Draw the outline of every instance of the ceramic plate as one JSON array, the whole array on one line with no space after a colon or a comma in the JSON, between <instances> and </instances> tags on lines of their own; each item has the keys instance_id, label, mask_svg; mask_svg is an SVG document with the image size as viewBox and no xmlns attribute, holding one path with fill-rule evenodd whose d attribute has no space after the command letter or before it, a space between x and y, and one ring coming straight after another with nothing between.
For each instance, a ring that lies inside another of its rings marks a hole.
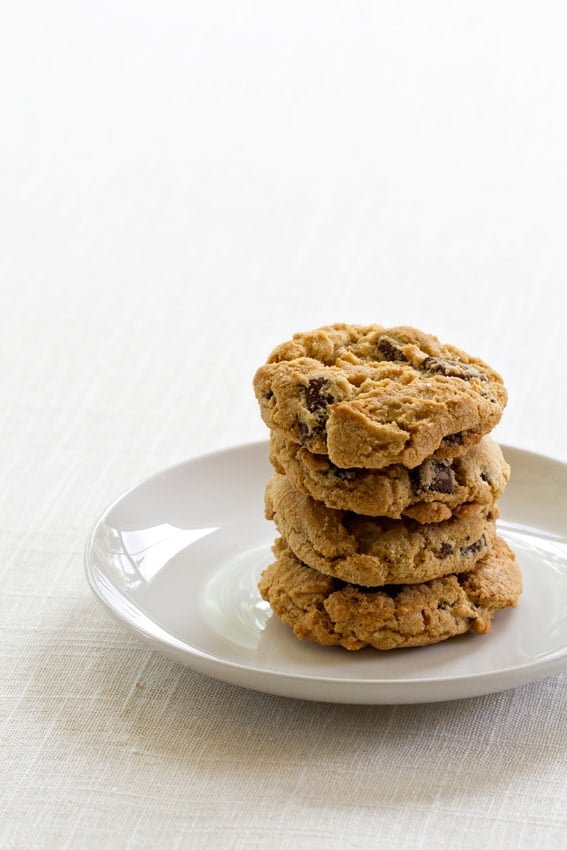
<instances>
[{"instance_id":1,"label":"ceramic plate","mask_svg":"<svg viewBox=\"0 0 567 850\"><path fill-rule=\"evenodd\" d=\"M368 648L358 652L322 647L295 638L262 601L257 590L258 574L271 562L271 545L276 535L274 526L263 518L263 491L270 472L267 442L241 446L188 461L159 474L126 493L107 509L95 526L86 546L86 573L92 590L114 615L151 646L198 671L231 683L269 693L310 700L373 704L428 702L470 697L518 686L567 669L567 464L514 448L502 448L512 467L512 478L500 503L500 532L516 552L524 577L524 593L517 608L499 612L488 636L465 635L431 647L380 652Z\"/></svg>"}]
</instances>

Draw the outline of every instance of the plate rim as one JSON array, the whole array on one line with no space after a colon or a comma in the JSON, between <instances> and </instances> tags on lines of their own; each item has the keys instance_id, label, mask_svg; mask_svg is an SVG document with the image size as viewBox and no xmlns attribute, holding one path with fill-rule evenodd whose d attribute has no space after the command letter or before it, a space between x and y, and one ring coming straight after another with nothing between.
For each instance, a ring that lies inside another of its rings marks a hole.
<instances>
[{"instance_id":1,"label":"plate rim","mask_svg":"<svg viewBox=\"0 0 567 850\"><path fill-rule=\"evenodd\" d=\"M450 676L405 677L400 679L325 676L300 672L289 672L272 669L268 666L234 661L198 648L169 632L115 587L125 607L132 606L150 626L146 627L111 603L101 586L107 578L93 561L92 552L98 530L112 511L140 487L150 485L161 478L183 470L195 463L199 463L244 451L264 451L267 461L269 442L266 438L236 444L190 456L140 479L124 490L101 511L92 525L84 546L83 565L88 584L96 599L112 617L156 651L208 676L249 689L288 697L334 703L389 704L424 703L464 698L502 691L546 678L562 671L564 667L558 665L567 655L567 639L562 647L537 660L522 664L509 665L492 671ZM532 462L549 462L560 466L567 476L567 462L553 456L496 440L503 452L519 453ZM425 696L418 693L409 698L390 698L390 691L418 690L426 691L442 684L454 695ZM342 698L336 693L329 695L328 690L342 690L355 687L363 691L379 691L370 699ZM491 684L496 679L506 680L519 671L538 672L508 684L501 680L495 689ZM276 686L283 683L301 685L311 684L313 693L296 693L294 688L283 688ZM481 682L487 687L468 689L472 693L458 693L463 685L474 685ZM247 676L257 677L262 683L252 684L241 680ZM212 664L216 670L205 669L206 663Z\"/></svg>"}]
</instances>

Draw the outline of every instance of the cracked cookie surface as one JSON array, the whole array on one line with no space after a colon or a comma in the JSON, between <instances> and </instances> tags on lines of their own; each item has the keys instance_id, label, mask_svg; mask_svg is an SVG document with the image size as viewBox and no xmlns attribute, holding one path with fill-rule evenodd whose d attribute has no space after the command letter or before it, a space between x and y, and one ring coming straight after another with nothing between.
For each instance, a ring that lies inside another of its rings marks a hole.
<instances>
[{"instance_id":1,"label":"cracked cookie surface","mask_svg":"<svg viewBox=\"0 0 567 850\"><path fill-rule=\"evenodd\" d=\"M378 325L333 324L308 333L300 333L276 348L254 376L254 390L266 425L316 453L327 455L337 467L361 467L378 469L395 463L414 468L429 456L454 457L463 454L496 426L508 399L501 376L488 365L451 345L442 345L435 337L409 327L384 328Z\"/></svg>"},{"instance_id":2,"label":"cracked cookie surface","mask_svg":"<svg viewBox=\"0 0 567 850\"><path fill-rule=\"evenodd\" d=\"M495 537L497 510L496 505L486 509L474 504L462 505L462 514L436 524L421 524L409 518L395 520L383 517L371 517L331 508L305 494L294 489L286 476L275 473L268 482L265 493L266 518L274 521L279 532L299 559L316 570L351 583L372 586L394 583L418 583L456 572L467 572L488 551Z\"/></svg>"},{"instance_id":3,"label":"cracked cookie surface","mask_svg":"<svg viewBox=\"0 0 567 850\"><path fill-rule=\"evenodd\" d=\"M522 577L513 552L501 538L496 538L494 545L469 573L452 575L419 584L366 589L347 584L325 575L301 563L281 538L274 544L276 559L262 574L259 585L260 593L281 621L292 628L296 637L329 646L336 645L354 651L369 645L380 650L431 645L470 631L480 634L488 633L494 615L503 608L516 606L522 590Z\"/></svg>"},{"instance_id":4,"label":"cracked cookie surface","mask_svg":"<svg viewBox=\"0 0 567 850\"><path fill-rule=\"evenodd\" d=\"M400 464L395 464L380 470L371 470L356 468L345 469L334 465L327 455L315 454L278 432L272 432L270 439L270 459L276 471L287 476L293 487L332 508L373 516L382 516L398 519L405 515L423 523L435 523L448 519L464 503L472 502L486 506L493 504L503 492L509 479L510 469L499 446L488 436L459 458L428 458L420 465L410 470Z\"/></svg>"}]
</instances>

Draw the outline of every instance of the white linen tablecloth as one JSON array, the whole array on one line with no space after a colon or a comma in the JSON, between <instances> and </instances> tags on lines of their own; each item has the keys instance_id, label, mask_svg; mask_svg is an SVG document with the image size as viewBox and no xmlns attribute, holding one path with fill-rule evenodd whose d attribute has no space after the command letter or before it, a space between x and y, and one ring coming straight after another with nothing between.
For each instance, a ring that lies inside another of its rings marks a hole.
<instances>
[{"instance_id":1,"label":"white linen tablecloth","mask_svg":"<svg viewBox=\"0 0 567 850\"><path fill-rule=\"evenodd\" d=\"M0 540L0 847L11 848L326 848L561 848L567 844L567 676L563 674L494 695L438 704L349 707L268 696L207 678L147 649L101 608L88 589L82 563L85 540L98 514L122 491L172 463L209 451L266 437L251 387L252 373L279 341L332 320L416 325L489 361L504 375L511 397L497 439L566 461L565 338L567 267L567 68L564 7L559 3L285 3L67 2L11 4L0 28L1 109L0 206L1 487Z\"/></svg>"}]
</instances>

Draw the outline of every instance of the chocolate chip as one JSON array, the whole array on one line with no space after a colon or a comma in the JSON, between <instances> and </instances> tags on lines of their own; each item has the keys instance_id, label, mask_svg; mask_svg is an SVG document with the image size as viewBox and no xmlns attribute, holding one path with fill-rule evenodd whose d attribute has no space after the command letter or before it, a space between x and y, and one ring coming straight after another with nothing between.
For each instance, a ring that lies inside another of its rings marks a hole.
<instances>
[{"instance_id":1,"label":"chocolate chip","mask_svg":"<svg viewBox=\"0 0 567 850\"><path fill-rule=\"evenodd\" d=\"M469 381L475 379L486 381L486 377L479 372L476 368L471 365L448 359L436 357L428 356L421 362L421 369L434 374L438 374L449 377L454 377Z\"/></svg>"},{"instance_id":2,"label":"chocolate chip","mask_svg":"<svg viewBox=\"0 0 567 850\"><path fill-rule=\"evenodd\" d=\"M466 547L462 547L460 550L460 554L465 557L476 554L486 549L487 545L486 536L483 534L479 539L472 544Z\"/></svg>"},{"instance_id":3,"label":"chocolate chip","mask_svg":"<svg viewBox=\"0 0 567 850\"><path fill-rule=\"evenodd\" d=\"M455 478L454 473L451 467L451 462L430 458L421 465L412 471L412 480L417 491L431 491L446 494L452 494L455 490Z\"/></svg>"},{"instance_id":4,"label":"chocolate chip","mask_svg":"<svg viewBox=\"0 0 567 850\"><path fill-rule=\"evenodd\" d=\"M328 390L324 393L324 389L328 384L324 377L310 378L308 385L303 390L305 404L308 410L313 413L324 408L329 404L333 403L334 399L332 395Z\"/></svg>"},{"instance_id":5,"label":"chocolate chip","mask_svg":"<svg viewBox=\"0 0 567 850\"><path fill-rule=\"evenodd\" d=\"M302 446L308 446L313 438L319 438L323 436L325 432L326 422L324 418L323 419L315 420L311 426L300 420L298 420L297 425L299 436L299 441Z\"/></svg>"},{"instance_id":6,"label":"chocolate chip","mask_svg":"<svg viewBox=\"0 0 567 850\"><path fill-rule=\"evenodd\" d=\"M377 350L383 357L385 359L389 361L400 361L407 362L407 358L404 354L399 346L390 338L385 336L380 338L376 346Z\"/></svg>"},{"instance_id":7,"label":"chocolate chip","mask_svg":"<svg viewBox=\"0 0 567 850\"><path fill-rule=\"evenodd\" d=\"M269 390L264 393L264 398L267 402L268 401L272 398L274 394L273 391Z\"/></svg>"},{"instance_id":8,"label":"chocolate chip","mask_svg":"<svg viewBox=\"0 0 567 850\"><path fill-rule=\"evenodd\" d=\"M486 483L490 484L492 483L492 479L488 472L487 472L483 470L480 473L481 480Z\"/></svg>"},{"instance_id":9,"label":"chocolate chip","mask_svg":"<svg viewBox=\"0 0 567 850\"><path fill-rule=\"evenodd\" d=\"M429 490L432 491L445 494L450 494L454 493L455 487L455 480L453 471L449 465L442 465L440 463L434 477L429 484Z\"/></svg>"},{"instance_id":10,"label":"chocolate chip","mask_svg":"<svg viewBox=\"0 0 567 850\"><path fill-rule=\"evenodd\" d=\"M306 444L310 435L310 430L306 423L302 422L303 421L298 421L298 429L300 441L302 445Z\"/></svg>"},{"instance_id":11,"label":"chocolate chip","mask_svg":"<svg viewBox=\"0 0 567 850\"><path fill-rule=\"evenodd\" d=\"M446 557L452 554L454 550L453 545L445 541L441 545L440 550L440 554L442 557Z\"/></svg>"}]
</instances>

